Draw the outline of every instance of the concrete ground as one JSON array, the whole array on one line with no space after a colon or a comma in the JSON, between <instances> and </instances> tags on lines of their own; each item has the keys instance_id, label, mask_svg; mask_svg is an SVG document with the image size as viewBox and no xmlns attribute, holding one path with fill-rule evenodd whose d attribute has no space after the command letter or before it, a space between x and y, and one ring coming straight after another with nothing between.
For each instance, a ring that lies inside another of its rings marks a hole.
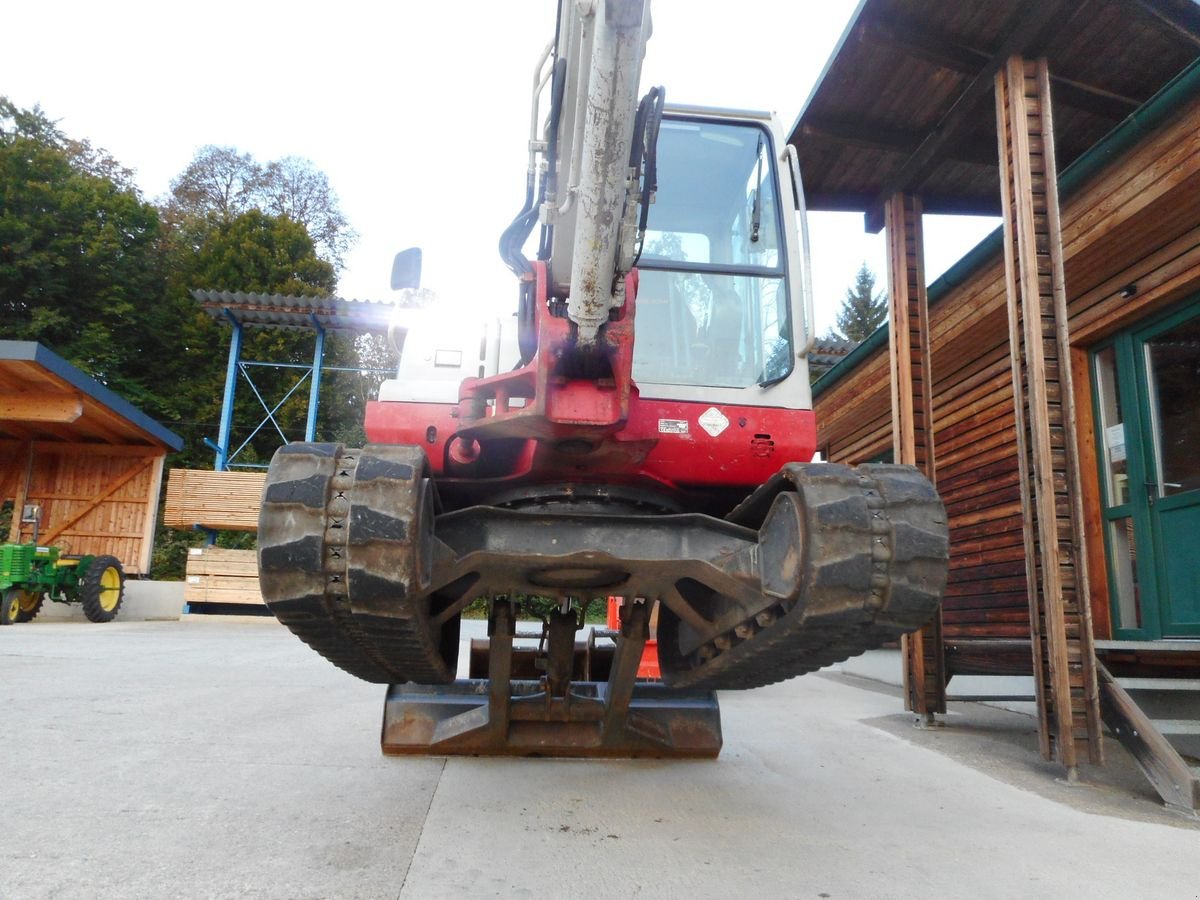
<instances>
[{"instance_id":1,"label":"concrete ground","mask_svg":"<svg viewBox=\"0 0 1200 900\"><path fill-rule=\"evenodd\" d=\"M0 898L397 898L513 896L580 897L1196 897L1200 823L1165 811L1114 743L1105 769L1085 768L1083 784L1064 785L1037 755L1029 717L973 704L957 705L944 729L913 729L893 688L835 671L751 692L722 694L726 746L717 762L384 758L377 749L383 690L343 675L272 621L189 617L177 622L36 623L0 629L0 681L7 689L0 724L8 755L0 770Z\"/></svg>"},{"instance_id":2,"label":"concrete ground","mask_svg":"<svg viewBox=\"0 0 1200 900\"><path fill-rule=\"evenodd\" d=\"M120 622L179 620L184 606L184 583L179 581L172 582L144 580L130 578L125 581L123 598L117 617ZM38 615L38 621L77 622L88 622L81 604L45 601Z\"/></svg>"}]
</instances>

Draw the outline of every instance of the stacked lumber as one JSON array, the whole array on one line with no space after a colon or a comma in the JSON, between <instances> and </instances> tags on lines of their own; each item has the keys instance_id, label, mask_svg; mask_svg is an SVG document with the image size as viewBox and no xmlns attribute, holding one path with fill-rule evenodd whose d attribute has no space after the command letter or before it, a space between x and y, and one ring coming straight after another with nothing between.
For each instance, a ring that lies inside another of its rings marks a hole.
<instances>
[{"instance_id":1,"label":"stacked lumber","mask_svg":"<svg viewBox=\"0 0 1200 900\"><path fill-rule=\"evenodd\" d=\"M196 526L220 530L256 531L266 473L222 472L201 470L171 469L168 478L164 511L164 524L175 528L190 529Z\"/></svg>"},{"instance_id":2,"label":"stacked lumber","mask_svg":"<svg viewBox=\"0 0 1200 900\"><path fill-rule=\"evenodd\" d=\"M258 581L257 551L253 550L241 550L212 547L190 548L186 566L184 598L186 604L213 603L253 605L263 605Z\"/></svg>"}]
</instances>

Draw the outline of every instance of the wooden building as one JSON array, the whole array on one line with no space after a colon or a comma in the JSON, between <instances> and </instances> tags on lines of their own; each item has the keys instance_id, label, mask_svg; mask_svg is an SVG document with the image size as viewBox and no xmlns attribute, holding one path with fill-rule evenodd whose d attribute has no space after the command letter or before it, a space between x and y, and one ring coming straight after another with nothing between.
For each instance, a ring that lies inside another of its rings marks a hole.
<instances>
[{"instance_id":1,"label":"wooden building","mask_svg":"<svg viewBox=\"0 0 1200 900\"><path fill-rule=\"evenodd\" d=\"M1074 772L1079 759L1101 760L1102 719L1134 754L1167 802L1194 811L1200 808L1200 776L1187 764L1198 722L1148 714L1136 691L1156 687L1181 694L1200 684L1200 454L1194 449L1200 433L1200 8L1188 0L961 0L864 0L793 129L810 210L862 210L868 230L888 232L891 321L814 385L820 451L831 461L856 463L887 458L920 466L933 478L946 505L951 533L951 573L942 616L904 646L909 707L927 716L945 710L947 682L956 674L1034 674L1042 752ZM924 212L1000 215L1002 227L933 284L924 280L921 223Z\"/></svg>"},{"instance_id":2,"label":"wooden building","mask_svg":"<svg viewBox=\"0 0 1200 900\"><path fill-rule=\"evenodd\" d=\"M119 559L128 575L149 573L165 454L180 449L183 441L104 386L41 345L31 342L0 341L0 502L12 502L14 515L7 540L30 539L30 530L20 528L21 510L25 504L38 504L42 513L38 543L62 546L69 554L111 554Z\"/></svg>"}]
</instances>

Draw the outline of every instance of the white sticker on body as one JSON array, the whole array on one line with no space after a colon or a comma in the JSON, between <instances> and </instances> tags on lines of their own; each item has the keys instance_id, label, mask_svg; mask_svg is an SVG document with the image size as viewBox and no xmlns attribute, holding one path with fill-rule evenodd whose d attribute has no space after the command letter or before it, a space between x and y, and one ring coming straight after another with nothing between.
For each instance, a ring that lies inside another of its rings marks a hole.
<instances>
[{"instance_id":1,"label":"white sticker on body","mask_svg":"<svg viewBox=\"0 0 1200 900\"><path fill-rule=\"evenodd\" d=\"M667 419L660 419L658 422L658 432L668 434L689 434L689 424L687 420Z\"/></svg>"},{"instance_id":2,"label":"white sticker on body","mask_svg":"<svg viewBox=\"0 0 1200 900\"><path fill-rule=\"evenodd\" d=\"M699 417L698 422L703 429L712 436L716 437L728 427L730 420L714 407L711 407Z\"/></svg>"}]
</instances>

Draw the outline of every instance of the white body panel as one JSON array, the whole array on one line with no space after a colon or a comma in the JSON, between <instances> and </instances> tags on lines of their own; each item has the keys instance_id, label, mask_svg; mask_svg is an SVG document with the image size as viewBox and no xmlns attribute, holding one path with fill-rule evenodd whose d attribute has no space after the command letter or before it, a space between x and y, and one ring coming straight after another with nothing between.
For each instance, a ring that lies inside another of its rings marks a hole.
<instances>
[{"instance_id":1,"label":"white body panel","mask_svg":"<svg viewBox=\"0 0 1200 900\"><path fill-rule=\"evenodd\" d=\"M426 309L399 309L391 332L393 344L401 356L396 378L385 381L380 385L379 396L380 401L445 403L458 403L461 382L467 377L488 377L513 368L518 360L515 317L503 322L496 318L464 323L453 310Z\"/></svg>"}]
</instances>

